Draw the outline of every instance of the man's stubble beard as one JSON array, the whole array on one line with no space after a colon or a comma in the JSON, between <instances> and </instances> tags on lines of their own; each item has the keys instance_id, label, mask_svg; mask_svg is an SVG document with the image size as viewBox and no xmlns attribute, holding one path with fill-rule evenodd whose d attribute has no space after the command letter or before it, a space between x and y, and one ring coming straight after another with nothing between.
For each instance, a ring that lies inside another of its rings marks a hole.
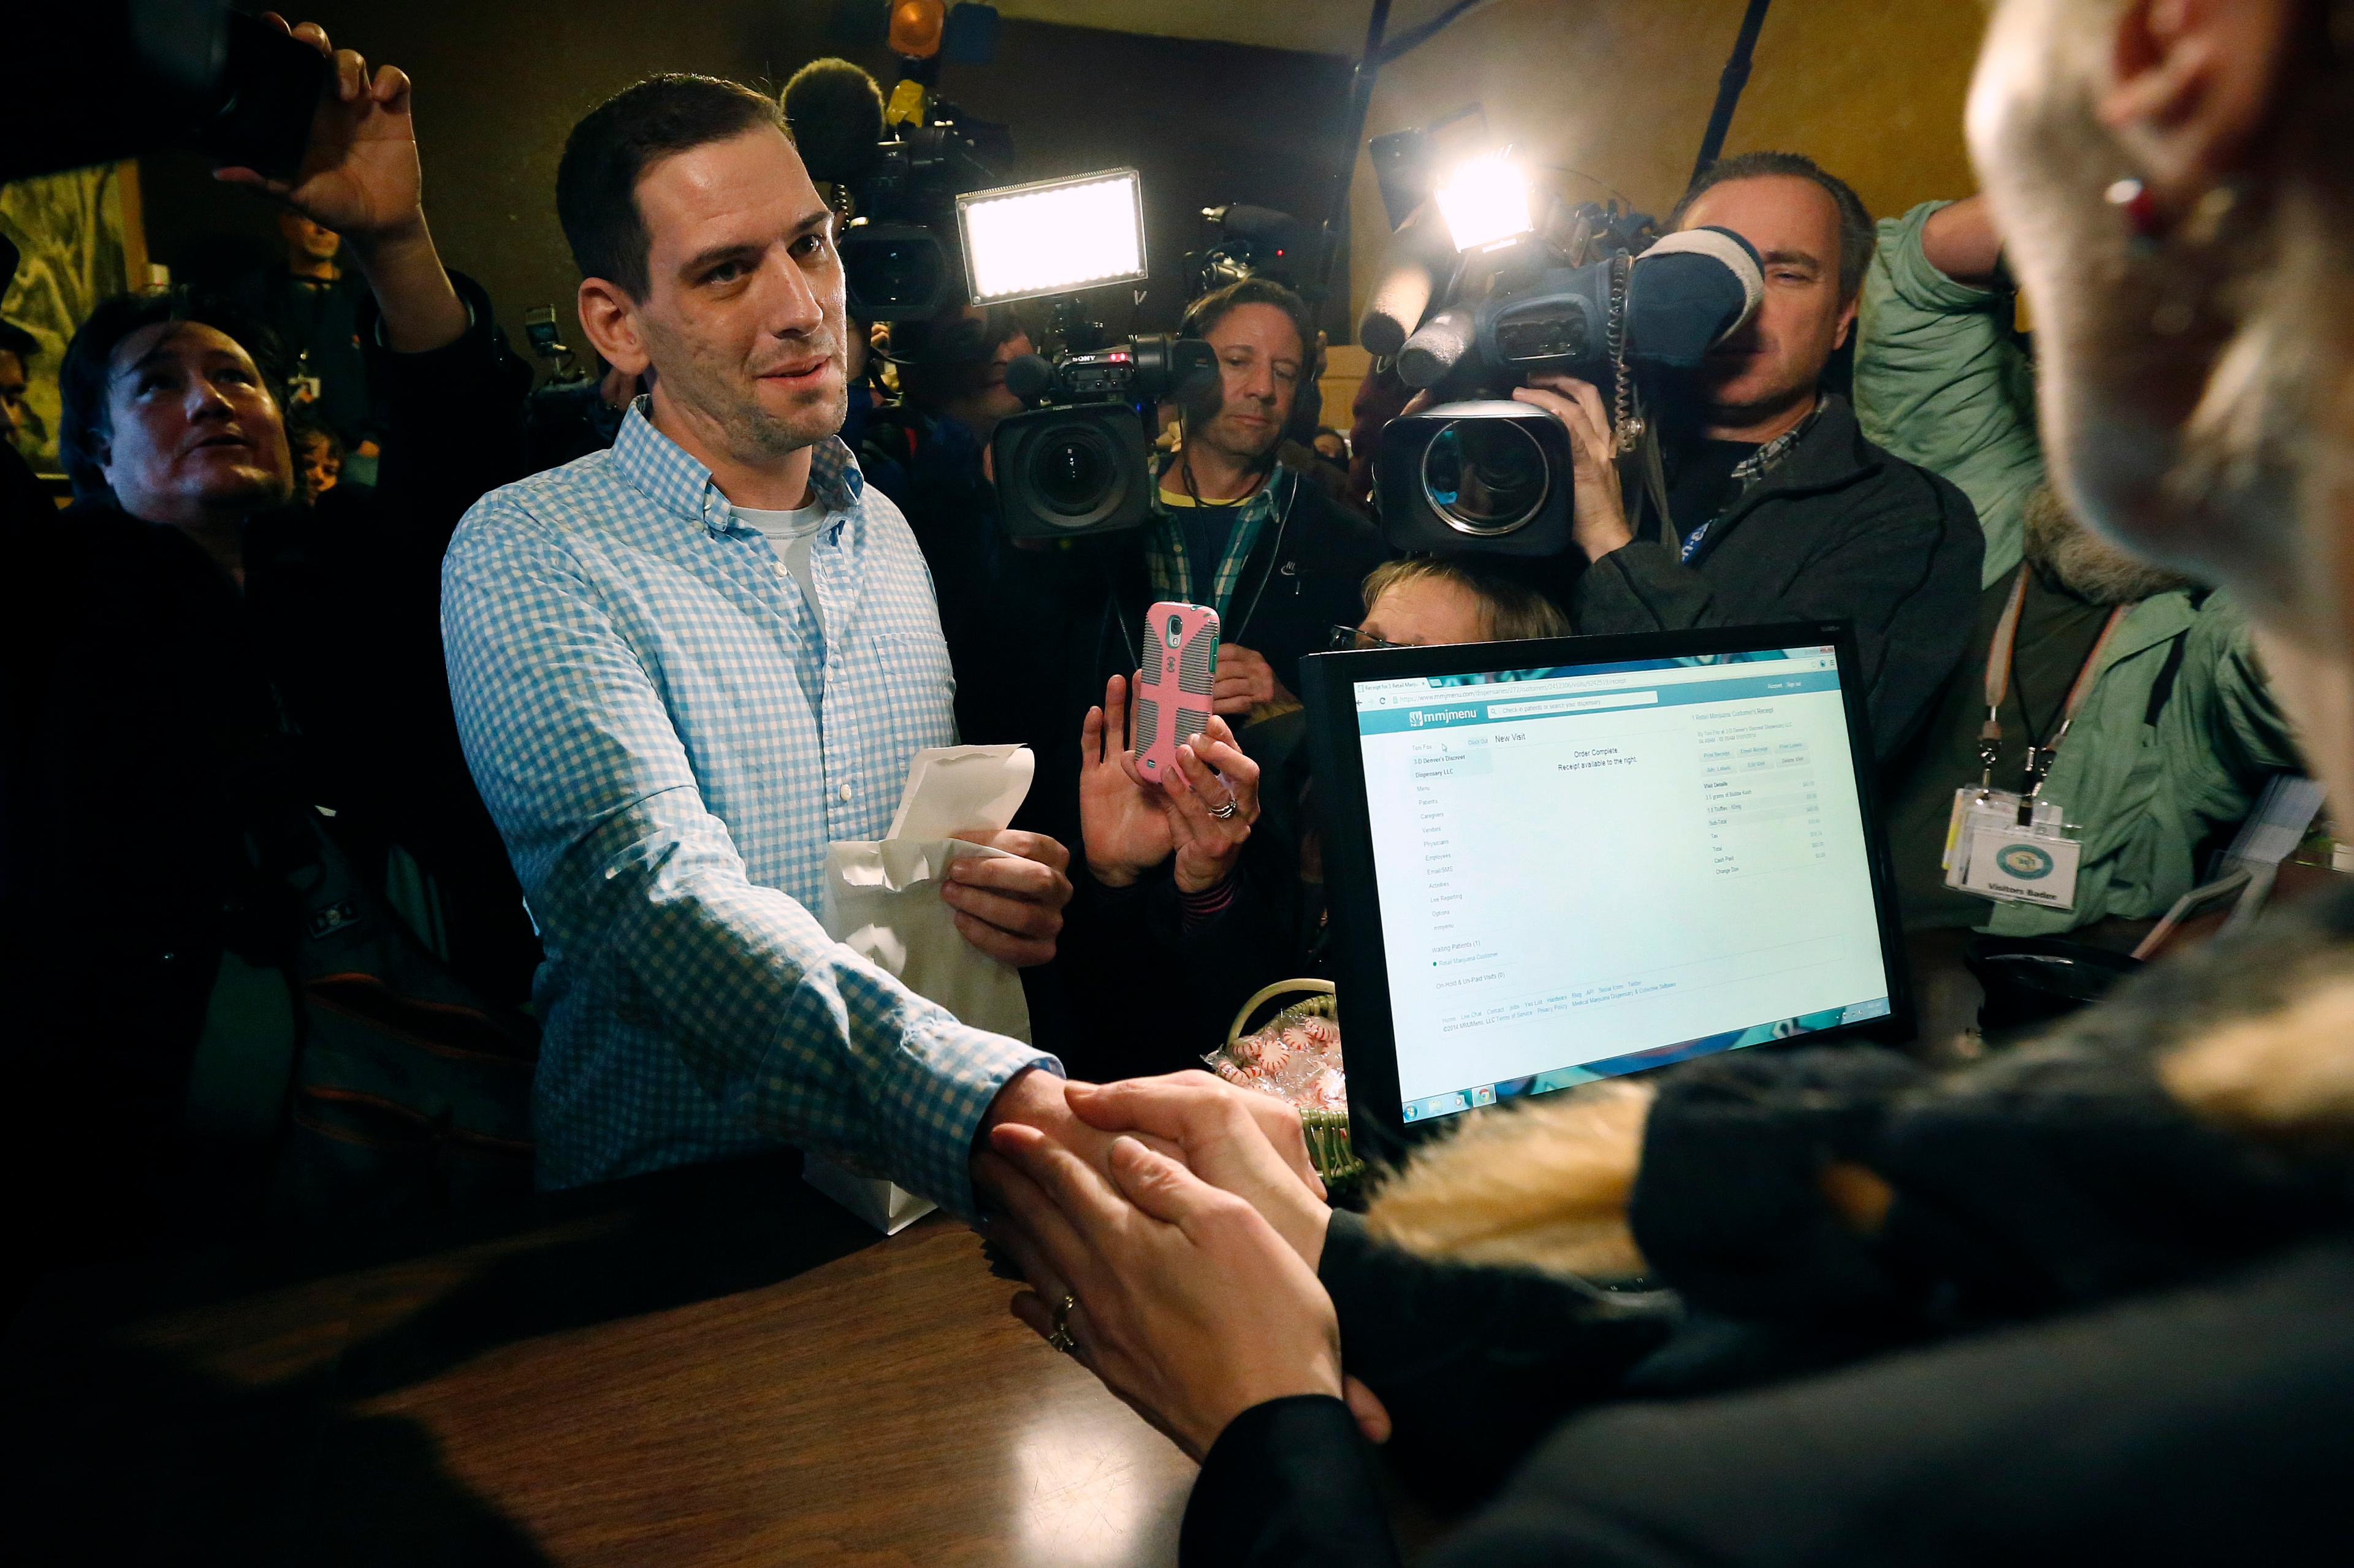
<instances>
[{"instance_id":1,"label":"man's stubble beard","mask_svg":"<svg viewBox=\"0 0 2354 1568\"><path fill-rule=\"evenodd\" d=\"M846 355L837 337L827 355L838 378L824 401L801 404L790 413L779 414L760 403L757 385L747 384L739 363L720 370L688 339L665 332L661 337L682 352L661 356L670 365L656 376L669 401L716 429L726 450L740 457L780 458L838 434L847 416Z\"/></svg>"}]
</instances>

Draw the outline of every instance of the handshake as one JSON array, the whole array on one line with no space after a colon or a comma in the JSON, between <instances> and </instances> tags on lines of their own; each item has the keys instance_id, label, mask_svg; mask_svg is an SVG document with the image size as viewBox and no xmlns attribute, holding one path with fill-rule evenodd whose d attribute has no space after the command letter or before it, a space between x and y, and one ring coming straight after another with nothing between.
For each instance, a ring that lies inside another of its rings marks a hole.
<instances>
[{"instance_id":1,"label":"handshake","mask_svg":"<svg viewBox=\"0 0 2354 1568\"><path fill-rule=\"evenodd\" d=\"M973 1159L974 1183L991 1215L984 1234L1013 1258L1029 1287L1013 1298L1014 1316L1095 1372L1114 1393L1198 1460L1241 1412L1274 1398L1319 1394L1345 1398L1369 1439L1386 1440L1390 1420L1370 1391L1342 1374L1336 1309L1316 1276L1331 1211L1310 1158L1298 1112L1284 1102L1195 1071L1103 1085L1072 1084L1034 1069L1011 1081L995 1102Z\"/></svg>"}]
</instances>

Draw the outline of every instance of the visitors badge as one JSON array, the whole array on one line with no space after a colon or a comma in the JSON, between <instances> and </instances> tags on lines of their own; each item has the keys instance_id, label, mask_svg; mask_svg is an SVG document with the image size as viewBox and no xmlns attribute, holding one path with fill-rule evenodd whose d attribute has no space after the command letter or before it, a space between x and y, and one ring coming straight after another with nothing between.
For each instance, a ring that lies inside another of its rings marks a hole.
<instances>
[{"instance_id":1,"label":"visitors badge","mask_svg":"<svg viewBox=\"0 0 2354 1568\"><path fill-rule=\"evenodd\" d=\"M2082 844L2067 832L2060 807L2040 799L2032 804L2029 826L2020 825L2020 798L2008 791L1965 789L1957 792L1945 863L1947 885L1990 899L2062 909L2073 909Z\"/></svg>"}]
</instances>

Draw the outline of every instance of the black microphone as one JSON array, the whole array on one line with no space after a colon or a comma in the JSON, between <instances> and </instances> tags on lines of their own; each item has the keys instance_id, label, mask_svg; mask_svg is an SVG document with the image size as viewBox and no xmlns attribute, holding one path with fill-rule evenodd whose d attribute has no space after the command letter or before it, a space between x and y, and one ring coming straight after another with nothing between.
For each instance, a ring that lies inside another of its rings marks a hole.
<instances>
[{"instance_id":1,"label":"black microphone","mask_svg":"<svg viewBox=\"0 0 2354 1568\"><path fill-rule=\"evenodd\" d=\"M1004 372L1004 387L1026 406L1044 397L1053 385L1055 375L1054 367L1048 360L1035 354L1026 354L1009 360Z\"/></svg>"},{"instance_id":2,"label":"black microphone","mask_svg":"<svg viewBox=\"0 0 2354 1568\"><path fill-rule=\"evenodd\" d=\"M854 185L875 170L885 137L884 100L879 84L872 75L848 59L826 58L809 62L790 78L782 94L782 109L790 134L813 181Z\"/></svg>"}]
</instances>

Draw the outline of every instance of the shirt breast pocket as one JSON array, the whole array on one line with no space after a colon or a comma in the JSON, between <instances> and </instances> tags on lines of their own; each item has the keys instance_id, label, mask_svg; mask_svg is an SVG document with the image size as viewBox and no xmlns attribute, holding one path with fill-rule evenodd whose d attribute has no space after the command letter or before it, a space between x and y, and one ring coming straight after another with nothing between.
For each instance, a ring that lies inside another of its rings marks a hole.
<instances>
[{"instance_id":1,"label":"shirt breast pocket","mask_svg":"<svg viewBox=\"0 0 2354 1568\"><path fill-rule=\"evenodd\" d=\"M884 730L919 747L952 744L955 733L954 706L955 680L946 644L940 637L894 631L878 634L872 644L869 673L882 711L875 716Z\"/></svg>"}]
</instances>

